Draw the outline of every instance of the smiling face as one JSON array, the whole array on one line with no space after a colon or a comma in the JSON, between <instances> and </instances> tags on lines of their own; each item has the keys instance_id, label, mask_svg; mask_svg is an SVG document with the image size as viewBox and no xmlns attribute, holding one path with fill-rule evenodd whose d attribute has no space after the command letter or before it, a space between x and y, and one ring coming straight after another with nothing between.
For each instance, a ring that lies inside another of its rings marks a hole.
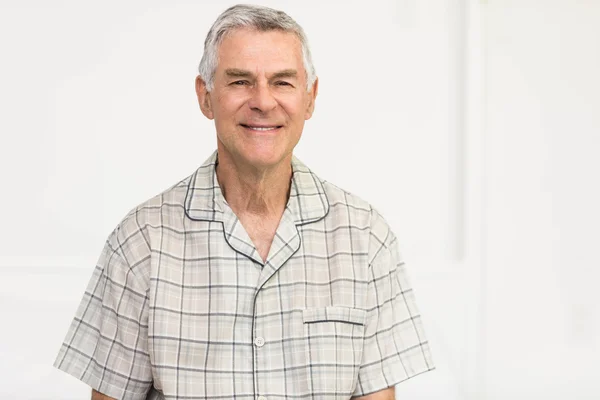
<instances>
[{"instance_id":1,"label":"smiling face","mask_svg":"<svg viewBox=\"0 0 600 400\"><path fill-rule=\"evenodd\" d=\"M217 68L215 73L213 90L209 93L200 76L196 80L196 89L201 109L207 118L214 119L217 133L219 154L222 158L230 159L236 163L262 169L276 166L291 160L292 151L300 139L305 121L311 117L317 92L318 82L308 91L300 41L294 34L276 30L263 32L249 29L237 29L226 35L219 47Z\"/></svg>"}]
</instances>

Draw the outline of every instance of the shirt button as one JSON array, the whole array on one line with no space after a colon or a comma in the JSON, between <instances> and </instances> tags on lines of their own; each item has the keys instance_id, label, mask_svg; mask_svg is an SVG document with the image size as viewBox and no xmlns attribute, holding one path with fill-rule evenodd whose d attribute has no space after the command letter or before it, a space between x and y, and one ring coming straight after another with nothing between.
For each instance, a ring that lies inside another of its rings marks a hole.
<instances>
[{"instance_id":1,"label":"shirt button","mask_svg":"<svg viewBox=\"0 0 600 400\"><path fill-rule=\"evenodd\" d=\"M260 337L258 337L254 340L254 344L258 347L262 347L265 343L264 338ZM258 400L266 400L266 397L262 396L259 396Z\"/></svg>"},{"instance_id":2,"label":"shirt button","mask_svg":"<svg viewBox=\"0 0 600 400\"><path fill-rule=\"evenodd\" d=\"M266 400L268 399L264 396L258 396L258 400Z\"/></svg>"}]
</instances>

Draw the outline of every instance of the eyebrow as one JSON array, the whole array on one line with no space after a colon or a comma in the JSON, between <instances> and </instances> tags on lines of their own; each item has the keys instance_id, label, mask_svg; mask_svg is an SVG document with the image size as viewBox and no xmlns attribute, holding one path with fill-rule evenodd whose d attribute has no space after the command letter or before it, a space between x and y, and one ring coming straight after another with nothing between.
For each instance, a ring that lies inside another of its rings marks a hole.
<instances>
[{"instance_id":1,"label":"eyebrow","mask_svg":"<svg viewBox=\"0 0 600 400\"><path fill-rule=\"evenodd\" d=\"M271 79L286 78L293 78L297 77L298 74L296 70L292 69L287 69L285 70L279 71L275 73L272 75Z\"/></svg>"},{"instance_id":2,"label":"eyebrow","mask_svg":"<svg viewBox=\"0 0 600 400\"><path fill-rule=\"evenodd\" d=\"M233 68L231 69L226 69L225 74L229 77L250 77L252 74L248 71L243 70L239 69Z\"/></svg>"},{"instance_id":3,"label":"eyebrow","mask_svg":"<svg viewBox=\"0 0 600 400\"><path fill-rule=\"evenodd\" d=\"M248 78L254 76L250 71L235 68L225 69L226 76L232 78ZM276 72L272 75L270 79L287 78L293 78L297 77L298 73L295 69L287 69Z\"/></svg>"}]
</instances>

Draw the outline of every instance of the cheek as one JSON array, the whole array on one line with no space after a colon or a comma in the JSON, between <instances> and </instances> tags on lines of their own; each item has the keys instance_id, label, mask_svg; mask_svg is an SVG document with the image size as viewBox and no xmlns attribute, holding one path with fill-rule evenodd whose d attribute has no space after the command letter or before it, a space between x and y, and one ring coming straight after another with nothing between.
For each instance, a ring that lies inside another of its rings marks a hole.
<instances>
[{"instance_id":1,"label":"cheek","mask_svg":"<svg viewBox=\"0 0 600 400\"><path fill-rule=\"evenodd\" d=\"M303 99L299 98L291 98L289 99L282 99L279 103L283 110L294 123L297 123L299 119L303 120L306 109Z\"/></svg>"},{"instance_id":2,"label":"cheek","mask_svg":"<svg viewBox=\"0 0 600 400\"><path fill-rule=\"evenodd\" d=\"M228 97L224 98L219 98L215 105L213 109L215 116L218 116L221 121L226 124L231 123L231 119L235 119L236 114L240 111L240 109L243 105L243 100Z\"/></svg>"}]
</instances>

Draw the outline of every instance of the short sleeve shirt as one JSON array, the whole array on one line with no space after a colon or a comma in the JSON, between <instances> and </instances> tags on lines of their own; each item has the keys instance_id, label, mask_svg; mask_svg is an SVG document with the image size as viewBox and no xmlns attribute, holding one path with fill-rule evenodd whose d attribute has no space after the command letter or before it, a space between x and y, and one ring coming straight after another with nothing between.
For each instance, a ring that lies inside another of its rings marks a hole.
<instances>
[{"instance_id":1,"label":"short sleeve shirt","mask_svg":"<svg viewBox=\"0 0 600 400\"><path fill-rule=\"evenodd\" d=\"M219 158L216 150L193 174L131 210L110 233L54 364L109 397L131 400L152 399L347 399L383 390L416 375L434 369L430 350L396 237L380 214L367 202L319 178L293 155L290 195L265 262L261 259L251 239L223 196L214 171Z\"/></svg>"}]
</instances>

